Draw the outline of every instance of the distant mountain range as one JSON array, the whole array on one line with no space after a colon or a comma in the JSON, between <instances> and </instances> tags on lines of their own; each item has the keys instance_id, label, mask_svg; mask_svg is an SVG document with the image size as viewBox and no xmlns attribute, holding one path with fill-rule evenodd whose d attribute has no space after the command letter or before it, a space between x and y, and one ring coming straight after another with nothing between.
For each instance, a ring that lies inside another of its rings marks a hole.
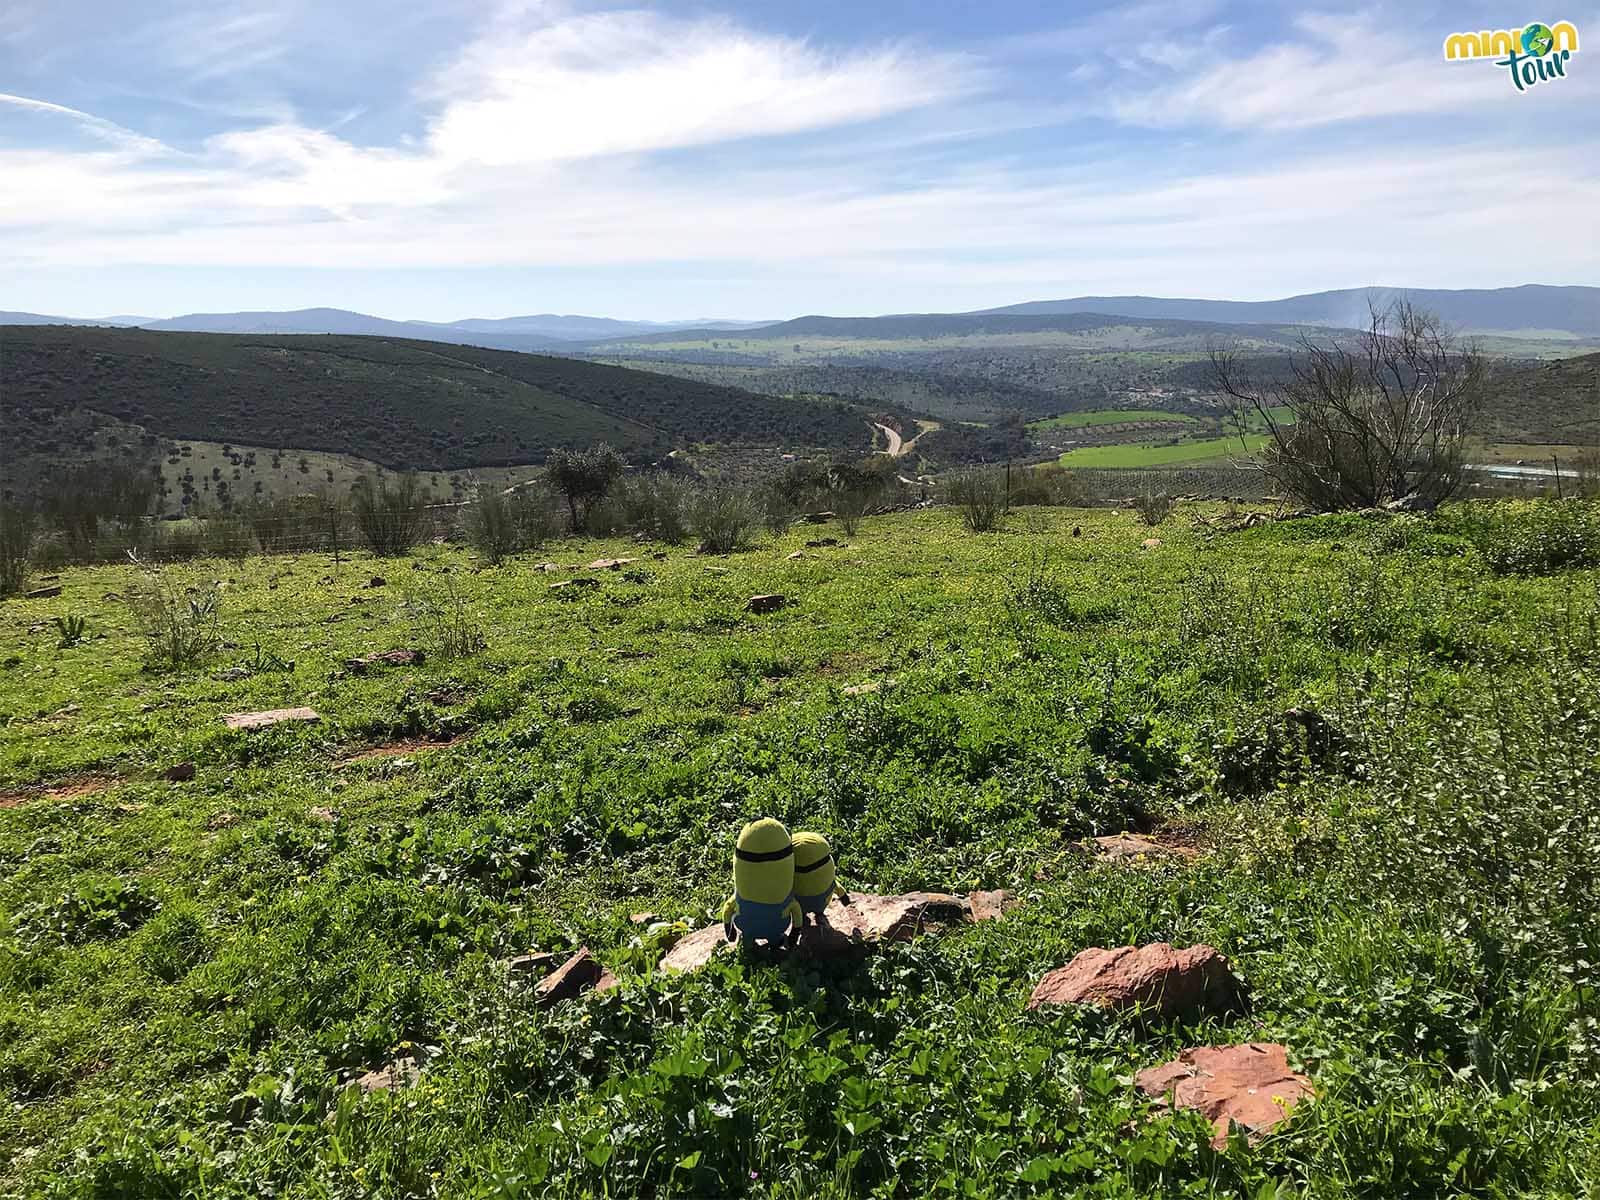
<instances>
[{"instance_id":1,"label":"distant mountain range","mask_svg":"<svg viewBox=\"0 0 1600 1200\"><path fill-rule=\"evenodd\" d=\"M1258 326L1307 325L1350 328L1366 324L1370 303L1383 307L1402 294L1465 333L1495 332L1581 338L1600 337L1600 287L1526 285L1495 289L1438 290L1379 287L1326 291L1267 301L1241 301L1132 296L1092 296L1028 302L959 314L903 314L866 318L803 317L788 322L710 319L676 322L631 321L580 315L541 314L500 318L471 318L448 322L396 321L336 308L249 312L194 313L163 320L124 316L86 319L0 311L0 324L136 326L154 330L256 334L330 334L399 337L529 351L641 339L692 329L706 336L764 330L763 337L815 332L850 337L914 336L926 327L948 335L962 327L981 328L985 318L1038 318L1084 315Z\"/></svg>"},{"instance_id":2,"label":"distant mountain range","mask_svg":"<svg viewBox=\"0 0 1600 1200\"><path fill-rule=\"evenodd\" d=\"M1258 302L1127 296L1087 296L1061 300L1029 302L983 310L978 315L1053 315L1073 313L1097 313L1157 319L1276 325L1293 324L1356 328L1367 324L1370 304L1383 308L1402 295L1464 332L1538 331L1585 336L1600 335L1600 287L1524 285L1497 289L1436 290L1377 287L1328 291Z\"/></svg>"},{"instance_id":3,"label":"distant mountain range","mask_svg":"<svg viewBox=\"0 0 1600 1200\"><path fill-rule=\"evenodd\" d=\"M288 311L250 311L219 313L193 313L167 319L124 316L85 319L0 310L0 325L52 325L142 327L150 330L250 334L325 334L397 337L527 351L561 347L569 344L711 326L736 330L759 325L765 322L709 319L680 322L631 321L578 315L543 314L495 319L467 319L451 322L396 321L347 310L323 307Z\"/></svg>"}]
</instances>

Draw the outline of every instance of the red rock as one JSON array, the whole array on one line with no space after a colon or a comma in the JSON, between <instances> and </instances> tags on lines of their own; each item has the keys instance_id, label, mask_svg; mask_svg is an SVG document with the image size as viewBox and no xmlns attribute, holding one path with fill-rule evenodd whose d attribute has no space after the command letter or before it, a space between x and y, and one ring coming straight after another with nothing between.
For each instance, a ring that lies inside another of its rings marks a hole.
<instances>
[{"instance_id":1,"label":"red rock","mask_svg":"<svg viewBox=\"0 0 1600 1200\"><path fill-rule=\"evenodd\" d=\"M1200 1112L1216 1129L1211 1143L1218 1148L1225 1147L1231 1125L1239 1124L1254 1141L1285 1119L1300 1099L1314 1097L1316 1091L1308 1077L1295 1073L1288 1067L1286 1046L1272 1043L1251 1043L1232 1046L1191 1048L1169 1063L1139 1072L1134 1081L1139 1089L1165 1106L1172 1104Z\"/></svg>"},{"instance_id":2,"label":"red rock","mask_svg":"<svg viewBox=\"0 0 1600 1200\"><path fill-rule=\"evenodd\" d=\"M785 607L788 603L787 597L780 594L762 594L749 597L746 606L747 611L758 614L776 611Z\"/></svg>"},{"instance_id":3,"label":"red rock","mask_svg":"<svg viewBox=\"0 0 1600 1200\"><path fill-rule=\"evenodd\" d=\"M1149 550L1159 548L1163 543L1161 539L1156 537L1151 537L1143 540L1141 544L1143 549Z\"/></svg>"},{"instance_id":4,"label":"red rock","mask_svg":"<svg viewBox=\"0 0 1600 1200\"><path fill-rule=\"evenodd\" d=\"M976 918L967 899L943 893L917 892L890 897L855 892L847 906L836 897L829 902L824 924L809 926L791 944L795 956L816 959L834 959L864 955L885 942L909 940L923 931ZM678 941L659 963L662 970L685 971L702 967L726 942L721 923L697 930Z\"/></svg>"},{"instance_id":5,"label":"red rock","mask_svg":"<svg viewBox=\"0 0 1600 1200\"><path fill-rule=\"evenodd\" d=\"M1010 891L1002 890L972 892L967 898L969 919L975 922L999 919L1005 911L1013 907L1020 902Z\"/></svg>"},{"instance_id":6,"label":"red rock","mask_svg":"<svg viewBox=\"0 0 1600 1200\"><path fill-rule=\"evenodd\" d=\"M400 648L346 659L345 668L352 673L358 675L365 674L375 667L393 667L419 665L424 661L425 656L423 650Z\"/></svg>"},{"instance_id":7,"label":"red rock","mask_svg":"<svg viewBox=\"0 0 1600 1200\"><path fill-rule=\"evenodd\" d=\"M1030 1010L1049 1004L1093 1004L1116 1010L1138 1007L1169 1017L1201 1012L1224 1013L1238 1010L1243 1004L1243 992L1225 957L1209 946L1199 945L1180 950L1166 942L1137 947L1127 946L1114 949L1092 948L1080 952L1070 963L1046 974L1037 984L1027 1004Z\"/></svg>"},{"instance_id":8,"label":"red rock","mask_svg":"<svg viewBox=\"0 0 1600 1200\"><path fill-rule=\"evenodd\" d=\"M547 1007L563 1000L573 998L596 987L607 973L601 965L586 948L582 948L557 970L540 982L536 989L536 1002L539 1007Z\"/></svg>"},{"instance_id":9,"label":"red rock","mask_svg":"<svg viewBox=\"0 0 1600 1200\"><path fill-rule=\"evenodd\" d=\"M308 707L298 707L257 712L229 714L222 718L229 729L250 730L292 721L315 722L320 721L320 715L314 710Z\"/></svg>"},{"instance_id":10,"label":"red rock","mask_svg":"<svg viewBox=\"0 0 1600 1200\"><path fill-rule=\"evenodd\" d=\"M183 762L170 767L162 772L162 779L171 782L187 782L193 780L196 774L196 765L192 762Z\"/></svg>"}]
</instances>

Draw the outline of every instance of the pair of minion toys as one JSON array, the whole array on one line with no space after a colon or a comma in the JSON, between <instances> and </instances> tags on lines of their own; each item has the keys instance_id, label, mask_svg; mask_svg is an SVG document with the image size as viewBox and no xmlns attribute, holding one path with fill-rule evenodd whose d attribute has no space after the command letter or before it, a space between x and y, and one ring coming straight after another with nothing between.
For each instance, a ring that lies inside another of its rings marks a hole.
<instances>
[{"instance_id":1,"label":"pair of minion toys","mask_svg":"<svg viewBox=\"0 0 1600 1200\"><path fill-rule=\"evenodd\" d=\"M734 892L723 908L724 932L729 941L762 942L773 948L782 948L791 931L799 932L810 916L820 923L829 900L836 894L847 904L850 897L838 883L831 845L821 833L797 832L792 838L783 823L769 817L746 824L739 834L735 848Z\"/></svg>"}]
</instances>

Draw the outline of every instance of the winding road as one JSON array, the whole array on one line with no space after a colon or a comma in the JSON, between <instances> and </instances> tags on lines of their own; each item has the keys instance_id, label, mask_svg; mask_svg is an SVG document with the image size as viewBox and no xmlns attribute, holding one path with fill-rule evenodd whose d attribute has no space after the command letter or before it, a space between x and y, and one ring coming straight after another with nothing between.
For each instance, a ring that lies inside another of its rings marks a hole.
<instances>
[{"instance_id":1,"label":"winding road","mask_svg":"<svg viewBox=\"0 0 1600 1200\"><path fill-rule=\"evenodd\" d=\"M888 426L877 422L871 423L884 434L887 442L887 449L881 452L897 458L912 450L917 440L924 434L941 428L940 422L928 421L917 419L918 433L908 441L904 440L899 432Z\"/></svg>"}]
</instances>

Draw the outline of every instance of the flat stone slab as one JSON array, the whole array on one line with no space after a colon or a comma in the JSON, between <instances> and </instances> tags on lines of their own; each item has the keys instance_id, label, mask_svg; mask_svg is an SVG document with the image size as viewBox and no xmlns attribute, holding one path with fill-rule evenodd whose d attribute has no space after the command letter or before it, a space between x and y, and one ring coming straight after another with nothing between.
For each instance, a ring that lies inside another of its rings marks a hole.
<instances>
[{"instance_id":1,"label":"flat stone slab","mask_svg":"<svg viewBox=\"0 0 1600 1200\"><path fill-rule=\"evenodd\" d=\"M586 565L588 570L616 570L623 566L638 561L632 557L624 557L622 558L605 558L597 559Z\"/></svg>"},{"instance_id":2,"label":"flat stone slab","mask_svg":"<svg viewBox=\"0 0 1600 1200\"><path fill-rule=\"evenodd\" d=\"M758 614L771 612L779 610L787 606L789 602L787 597L781 594L758 594L750 597L746 604L747 611Z\"/></svg>"},{"instance_id":3,"label":"flat stone slab","mask_svg":"<svg viewBox=\"0 0 1600 1200\"><path fill-rule=\"evenodd\" d=\"M244 730L251 730L270 726L286 722L317 722L321 720L320 714L308 707L296 707L255 712L228 714L222 718L229 729Z\"/></svg>"},{"instance_id":4,"label":"flat stone slab","mask_svg":"<svg viewBox=\"0 0 1600 1200\"><path fill-rule=\"evenodd\" d=\"M922 932L964 922L993 919L1014 902L1007 892L979 892L968 898L943 893L919 892L890 896L853 892L848 906L835 897L829 903L822 924L808 926L791 944L791 953L799 958L832 959L862 956L883 943L908 940ZM676 943L659 964L664 971L690 971L705 965L721 949L729 945L720 923L692 932Z\"/></svg>"},{"instance_id":5,"label":"flat stone slab","mask_svg":"<svg viewBox=\"0 0 1600 1200\"><path fill-rule=\"evenodd\" d=\"M1089 948L1076 955L1071 962L1046 974L1035 987L1026 1006L1031 1010L1047 1005L1090 1004L1114 1010L1137 1008L1168 1017L1206 1012L1218 1014L1240 1011L1245 1003L1244 992L1224 956L1207 944L1179 949L1165 942L1135 947Z\"/></svg>"},{"instance_id":6,"label":"flat stone slab","mask_svg":"<svg viewBox=\"0 0 1600 1200\"><path fill-rule=\"evenodd\" d=\"M1258 1139L1284 1120L1300 1099L1315 1097L1314 1085L1306 1076L1293 1072L1288 1065L1286 1046L1274 1043L1249 1043L1231 1046L1212 1046L1187 1049L1171 1062L1139 1072L1135 1078L1136 1087L1165 1107L1173 1105L1198 1111L1214 1125L1213 1147L1225 1147L1231 1127L1237 1123L1251 1141Z\"/></svg>"}]
</instances>

